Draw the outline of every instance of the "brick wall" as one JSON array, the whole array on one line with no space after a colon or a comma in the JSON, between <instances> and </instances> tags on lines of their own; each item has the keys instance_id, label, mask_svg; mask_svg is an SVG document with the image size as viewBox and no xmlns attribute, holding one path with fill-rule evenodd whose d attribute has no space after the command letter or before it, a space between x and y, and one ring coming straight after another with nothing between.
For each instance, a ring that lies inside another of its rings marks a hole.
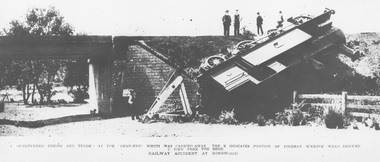
<instances>
[{"instance_id":1,"label":"brick wall","mask_svg":"<svg viewBox=\"0 0 380 162\"><path fill-rule=\"evenodd\" d=\"M152 54L146 51L137 45L130 46L126 53L127 57L126 61L121 62L124 69L121 70L122 74L119 80L120 82L117 87L115 91L115 98L119 98L119 106L122 106L126 104L125 99L119 97L122 95L122 89L130 88L134 89L137 94L137 98L136 102L140 108L141 111L148 110L155 99L159 94L168 80L170 76L174 71L174 68L165 63ZM196 94L198 87L196 83L189 79L184 77L184 81L190 103L191 106L195 106L196 102ZM173 103L174 100L180 100L177 87L177 89L170 97L166 102L166 106L169 104Z\"/></svg>"}]
</instances>

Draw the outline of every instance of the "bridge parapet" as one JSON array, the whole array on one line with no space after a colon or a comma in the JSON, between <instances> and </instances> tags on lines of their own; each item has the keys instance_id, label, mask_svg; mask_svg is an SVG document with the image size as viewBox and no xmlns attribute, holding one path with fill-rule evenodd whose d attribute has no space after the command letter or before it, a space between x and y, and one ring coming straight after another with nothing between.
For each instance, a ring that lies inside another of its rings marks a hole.
<instances>
[{"instance_id":1,"label":"bridge parapet","mask_svg":"<svg viewBox=\"0 0 380 162\"><path fill-rule=\"evenodd\" d=\"M26 36L22 37L18 36L0 36L0 60L22 60L45 59L69 59L92 58L98 58L107 57L112 55L113 47L112 40L112 36Z\"/></svg>"}]
</instances>

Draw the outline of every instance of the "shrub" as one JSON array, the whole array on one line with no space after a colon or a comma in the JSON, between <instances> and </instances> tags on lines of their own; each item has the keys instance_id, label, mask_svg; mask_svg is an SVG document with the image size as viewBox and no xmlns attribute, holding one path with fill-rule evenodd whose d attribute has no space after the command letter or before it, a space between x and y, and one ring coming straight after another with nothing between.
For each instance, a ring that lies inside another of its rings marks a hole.
<instances>
[{"instance_id":1,"label":"shrub","mask_svg":"<svg viewBox=\"0 0 380 162\"><path fill-rule=\"evenodd\" d=\"M238 120L234 118L235 114L234 115L234 110L230 111L223 110L219 116L219 118L210 117L209 115L205 114L199 114L197 113L192 116L189 116L189 117L188 121L197 122L207 124L215 124L219 123L228 124L237 124L238 122Z\"/></svg>"},{"instance_id":2,"label":"shrub","mask_svg":"<svg viewBox=\"0 0 380 162\"><path fill-rule=\"evenodd\" d=\"M245 39L254 39L255 34L251 31L250 30L249 31L245 25L242 29L243 30L242 37Z\"/></svg>"},{"instance_id":3,"label":"shrub","mask_svg":"<svg viewBox=\"0 0 380 162\"><path fill-rule=\"evenodd\" d=\"M234 118L235 114L234 113L234 108L233 110L229 112L229 111L224 110L222 111L218 121L219 123L228 124L236 124L238 121Z\"/></svg>"},{"instance_id":4,"label":"shrub","mask_svg":"<svg viewBox=\"0 0 380 162\"><path fill-rule=\"evenodd\" d=\"M372 128L373 126L375 130L380 130L379 122L375 119L373 119L373 124Z\"/></svg>"},{"instance_id":5,"label":"shrub","mask_svg":"<svg viewBox=\"0 0 380 162\"><path fill-rule=\"evenodd\" d=\"M349 126L352 124L350 123L354 121L352 120L355 120L355 118L349 111L345 111L344 116L344 126Z\"/></svg>"},{"instance_id":6,"label":"shrub","mask_svg":"<svg viewBox=\"0 0 380 162\"><path fill-rule=\"evenodd\" d=\"M211 119L210 118L207 114L203 114L199 115L196 115L193 120L193 122L197 122L207 124L209 124Z\"/></svg>"},{"instance_id":7,"label":"shrub","mask_svg":"<svg viewBox=\"0 0 380 162\"><path fill-rule=\"evenodd\" d=\"M274 119L269 119L266 124L266 125L270 126L271 125L276 126L277 125Z\"/></svg>"},{"instance_id":8,"label":"shrub","mask_svg":"<svg viewBox=\"0 0 380 162\"><path fill-rule=\"evenodd\" d=\"M264 116L262 115L257 115L257 122L259 126L265 126L266 125L266 121Z\"/></svg>"},{"instance_id":9,"label":"shrub","mask_svg":"<svg viewBox=\"0 0 380 162\"><path fill-rule=\"evenodd\" d=\"M284 112L280 112L276 113L275 120L276 123L284 125L297 126L302 125L306 125L308 120L308 119L312 119L309 114L305 114L300 110L303 106L304 105L303 102L299 104L291 106L291 108L285 109Z\"/></svg>"},{"instance_id":10,"label":"shrub","mask_svg":"<svg viewBox=\"0 0 380 162\"><path fill-rule=\"evenodd\" d=\"M338 128L341 129L343 128L345 121L344 122L345 116L343 114L336 111L332 109L331 108L327 114L326 113L325 120L325 124L327 128L334 129Z\"/></svg>"},{"instance_id":11,"label":"shrub","mask_svg":"<svg viewBox=\"0 0 380 162\"><path fill-rule=\"evenodd\" d=\"M290 115L289 111L285 110L284 112L277 112L275 115L275 119L274 119L277 124L286 125L289 123L289 119L288 121Z\"/></svg>"},{"instance_id":12,"label":"shrub","mask_svg":"<svg viewBox=\"0 0 380 162\"><path fill-rule=\"evenodd\" d=\"M86 103L85 101L86 97L87 99L89 95L87 92L87 89L83 89L78 87L76 89L72 88L68 91L68 94L74 98L73 103Z\"/></svg>"},{"instance_id":13,"label":"shrub","mask_svg":"<svg viewBox=\"0 0 380 162\"><path fill-rule=\"evenodd\" d=\"M300 110L296 109L298 110L293 110L289 117L289 125L293 126L306 125L303 113Z\"/></svg>"}]
</instances>

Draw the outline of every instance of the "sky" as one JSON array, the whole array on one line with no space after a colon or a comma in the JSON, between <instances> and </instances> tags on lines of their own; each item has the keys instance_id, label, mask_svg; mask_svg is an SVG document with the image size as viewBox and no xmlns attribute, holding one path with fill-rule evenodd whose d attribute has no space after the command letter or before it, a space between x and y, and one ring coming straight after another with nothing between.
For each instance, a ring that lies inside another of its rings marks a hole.
<instances>
[{"instance_id":1,"label":"sky","mask_svg":"<svg viewBox=\"0 0 380 162\"><path fill-rule=\"evenodd\" d=\"M380 32L380 12L378 0L0 0L0 29L9 28L9 22L13 20L24 20L27 11L35 7L40 8L47 8L53 5L65 17L65 21L73 26L76 33L84 33L90 35L134 36L190 36L213 35L222 35L223 31L222 20L225 10L229 10L232 18L237 8L242 18L241 27L246 26L248 30L256 31L255 20L257 12L260 12L264 19L263 30L275 28L278 17L278 11L282 11L285 19L291 16L297 16L301 14L306 14L317 15L322 13L326 7L336 10L336 14L332 16L333 25L341 29L347 33L372 32ZM233 33L233 28L231 25L231 33Z\"/></svg>"}]
</instances>

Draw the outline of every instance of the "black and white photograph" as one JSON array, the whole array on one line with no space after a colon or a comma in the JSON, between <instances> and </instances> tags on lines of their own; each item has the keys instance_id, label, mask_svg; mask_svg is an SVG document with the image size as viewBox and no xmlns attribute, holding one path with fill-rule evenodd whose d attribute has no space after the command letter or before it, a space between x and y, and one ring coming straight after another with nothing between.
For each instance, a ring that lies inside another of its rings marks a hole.
<instances>
[{"instance_id":1,"label":"black and white photograph","mask_svg":"<svg viewBox=\"0 0 380 162\"><path fill-rule=\"evenodd\" d=\"M380 29L378 2L374 0L265 0L99 0L1 0L0 12L0 161L173 161L377 161L380 147Z\"/></svg>"}]
</instances>

